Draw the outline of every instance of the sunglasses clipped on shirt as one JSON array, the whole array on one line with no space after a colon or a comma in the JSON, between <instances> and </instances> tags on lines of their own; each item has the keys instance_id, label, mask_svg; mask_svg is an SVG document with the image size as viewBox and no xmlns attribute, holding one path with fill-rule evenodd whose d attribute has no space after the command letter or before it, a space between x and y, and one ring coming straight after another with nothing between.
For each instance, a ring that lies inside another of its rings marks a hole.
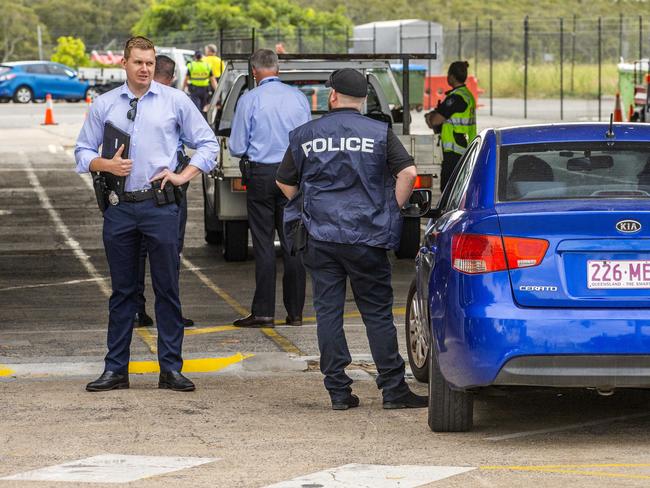
<instances>
[{"instance_id":1,"label":"sunglasses clipped on shirt","mask_svg":"<svg viewBox=\"0 0 650 488\"><path fill-rule=\"evenodd\" d=\"M137 110L138 98L134 98L129 101L130 109L127 113L127 119L131 121L134 121L137 113Z\"/></svg>"}]
</instances>

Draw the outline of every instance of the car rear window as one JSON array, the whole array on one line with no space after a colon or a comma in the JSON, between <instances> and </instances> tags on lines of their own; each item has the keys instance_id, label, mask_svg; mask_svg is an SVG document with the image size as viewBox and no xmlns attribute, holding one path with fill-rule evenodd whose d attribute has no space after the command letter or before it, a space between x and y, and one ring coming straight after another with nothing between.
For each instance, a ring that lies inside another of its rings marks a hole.
<instances>
[{"instance_id":1,"label":"car rear window","mask_svg":"<svg viewBox=\"0 0 650 488\"><path fill-rule=\"evenodd\" d=\"M36 74L49 74L49 73L45 64L34 64L32 65L26 65L24 69L25 69L26 72Z\"/></svg>"},{"instance_id":2,"label":"car rear window","mask_svg":"<svg viewBox=\"0 0 650 488\"><path fill-rule=\"evenodd\" d=\"M520 201L570 199L650 198L650 145L646 143L592 143L556 143L503 146L500 154L498 195L499 201Z\"/></svg>"}]
</instances>

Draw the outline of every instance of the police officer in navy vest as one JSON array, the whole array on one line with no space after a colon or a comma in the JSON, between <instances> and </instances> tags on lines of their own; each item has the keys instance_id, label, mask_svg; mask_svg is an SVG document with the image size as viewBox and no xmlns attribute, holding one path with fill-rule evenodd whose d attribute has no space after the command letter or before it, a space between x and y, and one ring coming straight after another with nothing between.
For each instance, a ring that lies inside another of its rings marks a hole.
<instances>
[{"instance_id":1,"label":"police officer in navy vest","mask_svg":"<svg viewBox=\"0 0 650 488\"><path fill-rule=\"evenodd\" d=\"M398 247L402 221L399 210L409 198L416 176L414 162L387 124L364 116L360 112L367 94L367 81L361 73L349 67L333 72L326 85L332 88L329 96L330 112L319 119L310 122L290 132L290 143L276 176L277 184L290 200L285 210L286 229L299 227L294 222L302 222L308 235L303 260L312 277L314 305L317 317L317 332L321 358L320 365L334 410L346 410L359 405L358 397L352 394L351 381L344 370L352 361L343 330L346 281L349 277L355 300L366 326L371 352L378 371L377 384L383 391L383 407L387 409L427 407L427 398L411 392L404 378L405 364L399 352L392 311L391 267L386 251Z\"/></svg>"}]
</instances>

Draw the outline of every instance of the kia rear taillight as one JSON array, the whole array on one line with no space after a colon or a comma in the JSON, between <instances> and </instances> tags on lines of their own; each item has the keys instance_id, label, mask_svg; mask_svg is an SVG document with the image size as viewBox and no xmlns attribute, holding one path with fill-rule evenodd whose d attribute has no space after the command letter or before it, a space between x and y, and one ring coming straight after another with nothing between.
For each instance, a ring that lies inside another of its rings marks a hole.
<instances>
[{"instance_id":1,"label":"kia rear taillight","mask_svg":"<svg viewBox=\"0 0 650 488\"><path fill-rule=\"evenodd\" d=\"M500 238L502 236L474 234L457 234L452 237L452 264L453 268L463 273L472 274L486 273L511 269L540 265L548 247L548 241L541 239L510 237Z\"/></svg>"},{"instance_id":2,"label":"kia rear taillight","mask_svg":"<svg viewBox=\"0 0 650 488\"><path fill-rule=\"evenodd\" d=\"M539 265L545 255L549 245L548 241L541 239L524 238L514 237L503 237L508 266L511 269L521 268L535 266Z\"/></svg>"}]
</instances>

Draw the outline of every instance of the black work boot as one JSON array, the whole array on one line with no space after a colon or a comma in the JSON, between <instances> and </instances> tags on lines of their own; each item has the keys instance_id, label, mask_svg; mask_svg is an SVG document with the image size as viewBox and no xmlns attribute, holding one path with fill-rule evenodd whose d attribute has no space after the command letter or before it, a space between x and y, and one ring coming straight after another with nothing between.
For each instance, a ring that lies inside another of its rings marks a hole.
<instances>
[{"instance_id":1,"label":"black work boot","mask_svg":"<svg viewBox=\"0 0 650 488\"><path fill-rule=\"evenodd\" d=\"M129 389L129 379L128 374L122 374L111 371L104 371L104 373L97 379L87 384L86 390L90 392L98 392L107 391L115 389Z\"/></svg>"},{"instance_id":2,"label":"black work boot","mask_svg":"<svg viewBox=\"0 0 650 488\"><path fill-rule=\"evenodd\" d=\"M410 390L408 392L401 396L391 401L383 401L383 409L393 409L416 408L426 408L428 405L428 396L417 395Z\"/></svg>"},{"instance_id":3,"label":"black work boot","mask_svg":"<svg viewBox=\"0 0 650 488\"><path fill-rule=\"evenodd\" d=\"M351 408L355 408L359 406L359 399L355 394L350 394L348 397L341 400L332 400L332 410L346 410Z\"/></svg>"}]
</instances>

